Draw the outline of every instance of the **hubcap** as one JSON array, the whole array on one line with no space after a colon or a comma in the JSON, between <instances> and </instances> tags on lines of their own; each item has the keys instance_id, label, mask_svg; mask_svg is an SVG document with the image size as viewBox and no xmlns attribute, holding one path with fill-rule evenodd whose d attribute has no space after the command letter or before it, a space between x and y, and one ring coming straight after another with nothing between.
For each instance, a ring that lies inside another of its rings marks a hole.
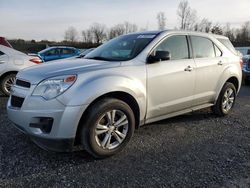
<instances>
[{"instance_id":1,"label":"hubcap","mask_svg":"<svg viewBox=\"0 0 250 188\"><path fill-rule=\"evenodd\" d=\"M234 103L235 97L235 95L233 89L229 88L225 91L222 102L222 111L223 109L224 113L228 113L229 111L232 107Z\"/></svg>"},{"instance_id":2,"label":"hubcap","mask_svg":"<svg viewBox=\"0 0 250 188\"><path fill-rule=\"evenodd\" d=\"M124 140L126 138L128 131L128 119L127 117L122 111L118 110L112 110L107 112L98 120L95 131L95 138L98 145L104 149L108 149L109 150L117 148Z\"/></svg>"},{"instance_id":3,"label":"hubcap","mask_svg":"<svg viewBox=\"0 0 250 188\"><path fill-rule=\"evenodd\" d=\"M16 78L15 77L11 77L7 79L4 83L4 90L8 93L10 93L11 87L15 82Z\"/></svg>"}]
</instances>

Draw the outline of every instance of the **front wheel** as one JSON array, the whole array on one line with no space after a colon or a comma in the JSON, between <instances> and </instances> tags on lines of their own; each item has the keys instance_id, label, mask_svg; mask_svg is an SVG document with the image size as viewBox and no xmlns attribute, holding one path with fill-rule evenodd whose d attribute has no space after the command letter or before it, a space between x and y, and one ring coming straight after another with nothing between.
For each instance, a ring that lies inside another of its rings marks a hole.
<instances>
[{"instance_id":1,"label":"front wheel","mask_svg":"<svg viewBox=\"0 0 250 188\"><path fill-rule=\"evenodd\" d=\"M229 114L231 110L234 105L236 96L236 89L234 85L232 83L226 82L221 91L218 98L216 103L214 107L213 105L213 109L214 113L220 116L224 116Z\"/></svg>"},{"instance_id":2,"label":"front wheel","mask_svg":"<svg viewBox=\"0 0 250 188\"><path fill-rule=\"evenodd\" d=\"M14 73L10 74L9 74L3 78L0 82L1 91L2 91L4 95L8 96L10 95L10 91L11 87L14 83L16 79L16 74L12 74Z\"/></svg>"},{"instance_id":3,"label":"front wheel","mask_svg":"<svg viewBox=\"0 0 250 188\"><path fill-rule=\"evenodd\" d=\"M108 157L117 153L121 151L127 144L130 140L134 132L135 126L135 118L132 110L129 105L122 101L117 99L108 98L100 101L96 103L91 107L84 118L84 122L82 126L81 133L81 141L87 152L96 158L103 158Z\"/></svg>"}]
</instances>

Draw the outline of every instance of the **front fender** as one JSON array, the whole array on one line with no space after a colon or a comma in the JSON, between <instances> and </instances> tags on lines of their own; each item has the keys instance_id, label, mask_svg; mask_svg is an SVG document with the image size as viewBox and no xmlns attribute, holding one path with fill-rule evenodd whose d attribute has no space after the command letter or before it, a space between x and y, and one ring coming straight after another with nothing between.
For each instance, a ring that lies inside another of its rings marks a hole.
<instances>
[{"instance_id":1,"label":"front fender","mask_svg":"<svg viewBox=\"0 0 250 188\"><path fill-rule=\"evenodd\" d=\"M68 106L87 105L91 104L94 100L105 94L113 92L124 92L131 95L137 102L140 110L141 117L145 117L146 109L146 84L142 81L138 79L134 79L123 76L117 75L101 75L103 76L98 76L86 80L81 83L77 83L64 94L58 97L59 101Z\"/></svg>"}]
</instances>

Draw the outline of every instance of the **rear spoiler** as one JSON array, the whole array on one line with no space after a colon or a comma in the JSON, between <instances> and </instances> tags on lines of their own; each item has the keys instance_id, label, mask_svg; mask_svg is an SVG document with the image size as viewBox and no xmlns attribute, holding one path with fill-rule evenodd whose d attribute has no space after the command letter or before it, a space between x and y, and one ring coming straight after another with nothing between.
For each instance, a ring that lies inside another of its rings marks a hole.
<instances>
[{"instance_id":1,"label":"rear spoiler","mask_svg":"<svg viewBox=\"0 0 250 188\"><path fill-rule=\"evenodd\" d=\"M4 37L0 37L0 45L3 45L10 48L13 48L11 45Z\"/></svg>"}]
</instances>

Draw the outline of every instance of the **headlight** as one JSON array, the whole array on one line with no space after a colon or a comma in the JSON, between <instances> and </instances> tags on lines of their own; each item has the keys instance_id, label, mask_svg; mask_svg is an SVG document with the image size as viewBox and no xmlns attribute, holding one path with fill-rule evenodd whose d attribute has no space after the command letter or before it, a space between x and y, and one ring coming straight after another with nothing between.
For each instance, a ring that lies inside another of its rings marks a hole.
<instances>
[{"instance_id":1,"label":"headlight","mask_svg":"<svg viewBox=\"0 0 250 188\"><path fill-rule=\"evenodd\" d=\"M77 76L75 75L66 75L64 76L52 77L41 82L37 85L32 94L34 96L40 96L47 100L49 100L55 98L60 95L68 89L73 85L77 78Z\"/></svg>"}]
</instances>

